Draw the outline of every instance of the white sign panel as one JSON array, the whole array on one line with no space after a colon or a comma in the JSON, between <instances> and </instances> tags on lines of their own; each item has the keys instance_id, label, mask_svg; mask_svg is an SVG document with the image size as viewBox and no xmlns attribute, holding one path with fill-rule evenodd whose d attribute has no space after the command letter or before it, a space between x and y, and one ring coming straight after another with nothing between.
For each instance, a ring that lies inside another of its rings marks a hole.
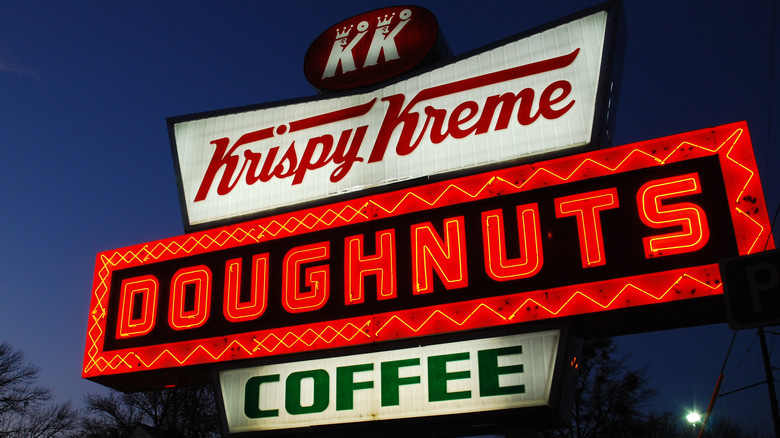
<instances>
[{"instance_id":1,"label":"white sign panel","mask_svg":"<svg viewBox=\"0 0 780 438\"><path fill-rule=\"evenodd\" d=\"M279 207L293 205L396 182L587 145L592 139L608 17L604 10L458 61L371 92L218 115L181 117L169 120L177 166L181 180L181 195L190 227L255 214Z\"/></svg>"},{"instance_id":2,"label":"white sign panel","mask_svg":"<svg viewBox=\"0 0 780 438\"><path fill-rule=\"evenodd\" d=\"M554 331L491 338L348 356L254 367L219 372L219 379L229 433L295 428L322 425L477 412L548 405L560 332Z\"/></svg>"}]
</instances>

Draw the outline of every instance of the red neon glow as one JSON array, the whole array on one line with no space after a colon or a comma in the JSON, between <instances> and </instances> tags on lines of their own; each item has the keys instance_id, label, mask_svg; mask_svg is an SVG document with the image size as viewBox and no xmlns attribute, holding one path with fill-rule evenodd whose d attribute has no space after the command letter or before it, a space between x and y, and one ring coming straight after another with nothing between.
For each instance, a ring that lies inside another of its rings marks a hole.
<instances>
[{"instance_id":1,"label":"red neon glow","mask_svg":"<svg viewBox=\"0 0 780 438\"><path fill-rule=\"evenodd\" d=\"M697 172L691 174L661 179L646 183L640 189L637 195L640 217L644 224L656 229L661 229L675 226L683 228L680 232L675 232L643 238L646 257L651 257L669 255L695 251L702 248L707 243L710 234L705 212L700 206L687 202L668 205L668 199L686 195L701 193L701 186Z\"/></svg>"},{"instance_id":2,"label":"red neon glow","mask_svg":"<svg viewBox=\"0 0 780 438\"><path fill-rule=\"evenodd\" d=\"M157 314L157 305L159 290L159 281L153 275L147 275L122 281L120 303L118 313L117 338L123 338L141 336L148 333L154 328ZM141 313L138 317L134 317L134 312L139 302L141 303Z\"/></svg>"},{"instance_id":3,"label":"red neon glow","mask_svg":"<svg viewBox=\"0 0 780 438\"><path fill-rule=\"evenodd\" d=\"M176 330L190 329L202 326L207 320L210 314L212 274L209 268L203 265L180 269L174 275L171 284L169 303L171 303L168 316L169 325ZM194 307L188 311L186 304L187 286L194 285Z\"/></svg>"},{"instance_id":4,"label":"red neon glow","mask_svg":"<svg viewBox=\"0 0 780 438\"><path fill-rule=\"evenodd\" d=\"M486 272L491 278L498 281L514 280L533 276L541 270L543 262L538 205L535 203L517 206L517 224L519 232L519 240L521 257L507 260L502 209L482 212L483 247Z\"/></svg>"},{"instance_id":5,"label":"red neon glow","mask_svg":"<svg viewBox=\"0 0 780 438\"><path fill-rule=\"evenodd\" d=\"M608 310L722 294L722 285L717 264L695 268L685 269L558 288L526 292L465 302L449 304L375 315L376 340L385 340L495 326L551 318L576 315Z\"/></svg>"},{"instance_id":6,"label":"red neon glow","mask_svg":"<svg viewBox=\"0 0 780 438\"><path fill-rule=\"evenodd\" d=\"M284 281L282 302L284 309L291 313L298 313L312 311L322 308L325 304L329 296L329 264L321 265L314 267L308 267L304 269L305 286L309 291L302 291L300 284L300 271L303 264L327 260L330 253L330 242L321 242L294 248L288 252L284 259Z\"/></svg>"},{"instance_id":7,"label":"red neon glow","mask_svg":"<svg viewBox=\"0 0 780 438\"><path fill-rule=\"evenodd\" d=\"M226 264L225 275L225 296L223 302L223 313L226 319L231 322L238 322L254 320L261 316L267 309L269 265L269 253L264 253L253 256L253 267L252 282L249 301L241 302L240 291L240 282L242 267L242 262L241 258L229 260Z\"/></svg>"},{"instance_id":8,"label":"red neon glow","mask_svg":"<svg viewBox=\"0 0 780 438\"><path fill-rule=\"evenodd\" d=\"M443 241L435 230L430 222L413 225L411 230L412 240L413 294L425 294L433 291L433 271L435 270L447 289L454 289L468 286L465 244L465 229L462 216L444 220L445 237Z\"/></svg>"},{"instance_id":9,"label":"red neon glow","mask_svg":"<svg viewBox=\"0 0 780 438\"><path fill-rule=\"evenodd\" d=\"M527 292L443 305L311 324L254 331L226 336L120 350L104 350L111 278L114 271L177 258L258 243L321 230L355 224L512 193L516 193L702 157L717 155L721 165L739 255L775 248L746 124L742 122L685 134L466 177L264 218L253 221L100 253L97 258L86 342L83 376L90 377L160 369L363 344L378 341L508 324L717 295L722 293L718 265L707 265L583 285ZM121 302L116 336L145 330L143 323L156 319L145 315L148 310L132 313L138 307L132 300L148 300L143 287L129 285ZM664 192L648 188L648 197ZM671 219L658 209L662 221ZM684 203L668 204L674 208L685 207Z\"/></svg>"},{"instance_id":10,"label":"red neon glow","mask_svg":"<svg viewBox=\"0 0 780 438\"><path fill-rule=\"evenodd\" d=\"M345 239L345 280L346 284L345 299L345 304L356 304L364 302L365 280L367 276L375 276L377 284L377 300L393 299L397 296L396 256L395 229L389 229L376 233L376 253L372 255L365 255L363 235L352 236Z\"/></svg>"},{"instance_id":11,"label":"red neon glow","mask_svg":"<svg viewBox=\"0 0 780 438\"><path fill-rule=\"evenodd\" d=\"M580 251L583 268L605 265L606 261L603 244L603 236L601 224L601 211L619 207L616 187L580 194L572 195L555 199L556 211L556 218L575 216L577 220Z\"/></svg>"},{"instance_id":12,"label":"red neon glow","mask_svg":"<svg viewBox=\"0 0 780 438\"><path fill-rule=\"evenodd\" d=\"M695 268L547 290L527 292L463 302L333 321L322 323L257 331L233 336L227 344L222 337L145 348L143 355L136 349L112 351L109 357L99 356L85 366L92 375L117 372L139 366L145 369L157 369L198 363L286 354L302 351L330 348L425 335L504 325L587 313L596 311L698 298L723 293L717 264Z\"/></svg>"}]
</instances>

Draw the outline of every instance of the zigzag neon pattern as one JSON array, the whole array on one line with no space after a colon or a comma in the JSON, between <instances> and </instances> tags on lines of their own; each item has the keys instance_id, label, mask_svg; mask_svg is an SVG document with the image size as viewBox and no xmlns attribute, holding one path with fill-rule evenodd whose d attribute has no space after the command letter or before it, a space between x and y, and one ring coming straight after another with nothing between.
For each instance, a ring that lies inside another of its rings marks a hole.
<instances>
[{"instance_id":1,"label":"zigzag neon pattern","mask_svg":"<svg viewBox=\"0 0 780 438\"><path fill-rule=\"evenodd\" d=\"M536 188L716 154L720 157L723 172L730 175L727 187L740 254L753 253L761 237L771 239L766 212L749 141L743 139L747 129L743 122L638 144L598 151L585 155L568 157L422 186L301 211L99 254L94 283L83 372L84 377L202 363L348 345L455 330L521 322L531 319L520 314L522 309L534 307L534 319L559 317L642 304L642 296L647 303L699 297L705 292L683 297L670 292L683 282L694 282L709 295L722 293L719 285L714 285L687 271L658 289L627 282L606 299L573 285L560 305L552 305L528 292L511 297L522 302L511 309L493 304L497 298L468 303L457 303L432 309L417 309L332 322L304 328L287 327L258 333L245 333L215 340L206 339L152 347L143 347L130 351L103 351L110 279L114 270L227 248L231 248L328 228L336 227L489 197ZM741 208L747 198L752 200L752 208ZM627 296L640 303L624 304ZM652 279L661 274L651 274L644 279ZM390 326L401 329L391 334Z\"/></svg>"},{"instance_id":2,"label":"zigzag neon pattern","mask_svg":"<svg viewBox=\"0 0 780 438\"><path fill-rule=\"evenodd\" d=\"M318 333L312 329L308 329L300 336L290 332L286 333L283 337L279 338L274 332L270 333L261 341L254 338L255 346L251 352L260 351L262 349L269 353L276 351L278 347L282 346L288 349L292 349L299 341L309 347L313 346L317 341L321 341L327 344L332 344L338 337L342 337L345 341L353 341L358 334L366 335L366 338L370 338L369 331L371 320L367 319L363 325L359 327L351 322L347 323L342 329L338 330L329 325L322 332ZM354 334L351 336L344 336L343 331L348 328L354 329ZM270 339L274 340L277 344L269 347L265 345L265 342ZM314 337L311 341L307 342L304 338L308 333ZM324 335L325 332L332 334L328 340ZM286 339L291 338L291 343Z\"/></svg>"},{"instance_id":3,"label":"zigzag neon pattern","mask_svg":"<svg viewBox=\"0 0 780 438\"><path fill-rule=\"evenodd\" d=\"M260 357L275 353L283 354L294 350L298 344L310 348L318 344L331 345L340 339L350 344L360 335L362 343L392 339L400 336L382 334L394 324L413 336L432 333L437 330L427 330L438 317L461 329L467 329L515 323L520 311L531 305L547 315L537 315L536 319L541 319L580 314L576 306L582 302L591 303L604 310L611 309L619 298L629 299L633 296L644 296L655 302L669 302L669 295L686 280L699 288L698 297L722 293L722 285L718 280L716 285L686 273L674 274L663 273L642 279L647 283L660 285L657 290L642 287L632 282L620 283L616 294L605 302L588 295L579 287L568 288L569 298L556 308L545 305L539 298L527 298L518 304L504 307L499 311L494 309L495 303L507 302L517 297L521 298L532 293L520 293L513 296L494 297L467 303L460 303L456 306L419 309L407 312L392 313L374 332L370 333L371 319L366 319L360 326L348 321L340 330L329 324L320 332L306 327L301 335L292 330L282 332L281 336L272 331L267 333L262 340L255 338L260 333L251 333L253 339L248 342L235 339L224 347L211 350L207 347L208 342L198 343L193 350L182 349L186 354L177 355L171 348L165 348L149 361L134 351L118 353L109 360L99 360L92 364L101 371L123 368L133 369L132 363L138 363L143 369L152 369L167 360L172 363L182 365L193 362L199 354L209 362L217 362L228 356L237 356L236 347L243 357ZM717 272L717 265L695 269L703 277L707 277L707 270ZM422 321L414 326L408 322L409 313L414 313L414 319ZM473 310L462 316L461 309L471 306ZM416 314L428 314L424 319ZM377 319L384 319L385 315L378 315ZM689 299L694 297L672 298L675 299ZM344 334L350 328L351 335Z\"/></svg>"},{"instance_id":4,"label":"zigzag neon pattern","mask_svg":"<svg viewBox=\"0 0 780 438\"><path fill-rule=\"evenodd\" d=\"M677 155L684 155L686 146L690 148L696 148L711 154L715 154L725 147L729 150L724 154L730 161L746 171L748 175L742 188L733 201L738 205L744 192L755 176L754 172L734 159L730 155L745 129L736 129L728 139L715 148L709 148L686 141L681 142L679 146L674 148L665 157L660 158L639 148L631 149L614 167L591 158L585 158L572 170L567 174L562 174L548 169L559 162L568 162L569 157L553 161L548 167L539 167L526 179L521 184L514 183L500 176L493 176L475 192L469 192L455 184L448 184L442 192L430 201L411 191L405 195L394 205L389 207L381 205L373 200L368 201L378 208L388 214L392 214L399 210L403 204L408 202L411 197L430 207L434 207L447 196L451 196L453 191L473 199L477 199L497 182L504 184L515 191L529 190L540 186L543 184L533 185L534 180L541 179L543 175L548 175L560 183L585 179L577 172L591 164L601 169L607 173L615 173L624 168L631 158L644 159L649 162L641 164L636 163L629 169L631 170L674 162L673 157ZM590 168L588 172L594 172Z\"/></svg>"},{"instance_id":5,"label":"zigzag neon pattern","mask_svg":"<svg viewBox=\"0 0 780 438\"><path fill-rule=\"evenodd\" d=\"M617 300L631 294L643 295L657 302L664 302L668 295L679 287L681 283L687 280L701 288L699 295L708 295L722 293L722 282L714 285L688 274L684 273L667 281L668 286L664 289L661 283L656 292L648 288L641 287L631 282L624 283L612 297L604 302L592 297L577 287L565 288L570 295L561 305L556 308L544 304L543 300L535 298L526 298L519 304L510 307L506 307L500 312L495 310L489 305L484 302L479 302L473 310L458 320L439 308L427 309L429 315L421 322L414 326L404 320L396 314L392 314L385 324L378 328L375 334L377 338L381 338L381 332L394 322L415 333L421 332L437 315L459 327L472 327L469 321L479 313L481 318L488 317L494 317L506 323L513 321L521 310L530 306L543 312L550 318L563 315L567 316L580 313L569 308L583 302L594 304L604 310L611 309ZM531 293L521 293L516 296L520 298ZM712 265L708 268L717 271L717 266ZM504 315L512 308L515 308L508 316ZM499 297L498 300L507 300L507 297Z\"/></svg>"},{"instance_id":6,"label":"zigzag neon pattern","mask_svg":"<svg viewBox=\"0 0 780 438\"><path fill-rule=\"evenodd\" d=\"M284 222L273 220L266 226L258 225L257 231L252 227L246 229L239 227L232 229L220 229L215 237L204 233L187 237L183 243L170 239L166 241L157 242L150 250L146 244L137 250L130 249L123 252L117 251L108 256L101 254L100 258L102 265L96 276L99 280L98 286L94 289L93 297L97 299L97 305L93 307L91 314L93 323L88 333L95 351L99 351L98 342L103 337L102 326L99 321L104 320L106 313L105 305L109 288L107 283L113 270L120 266L127 266L146 263L151 259L157 261L161 260L166 256L171 257L183 252L187 254L193 254L199 248L205 251L211 250L215 246L222 248L232 243L237 244L258 243L264 235L279 236L283 231L289 234L293 234L301 227L311 230L315 229L317 225L328 227L333 226L338 219L346 223L353 222L357 216L367 219L365 214L351 206L347 205L340 211L328 209L320 216L309 213L301 219L292 217ZM92 331L94 327L99 327L99 333L93 336ZM352 211L352 216L345 216L344 211ZM277 231L271 231L271 226L277 226ZM311 223L306 223L309 218Z\"/></svg>"},{"instance_id":7,"label":"zigzag neon pattern","mask_svg":"<svg viewBox=\"0 0 780 438\"><path fill-rule=\"evenodd\" d=\"M191 362L198 354L213 361L219 361L228 356L236 356L251 357L262 356L281 350L285 353L295 349L299 343L309 348L317 344L330 345L337 343L353 343L359 335L363 337L363 343L371 340L369 329L371 322L371 317L365 319L360 326L348 321L340 330L331 325L327 325L319 332L309 327L304 328L303 332L299 334L294 330L290 329L252 333L244 339L235 339L222 348L208 349L209 340L203 340L199 343L192 344L194 348L181 355L169 348L164 348L152 358L147 360L139 353L135 351L116 352L110 359L97 357L85 368L85 372L93 367L101 372L108 370L115 370L122 366L133 370L133 363L138 363L145 369L153 369L167 360L180 365ZM216 344L221 343L222 338L211 340ZM265 333L263 340L256 338ZM234 349L238 348L239 353Z\"/></svg>"}]
</instances>

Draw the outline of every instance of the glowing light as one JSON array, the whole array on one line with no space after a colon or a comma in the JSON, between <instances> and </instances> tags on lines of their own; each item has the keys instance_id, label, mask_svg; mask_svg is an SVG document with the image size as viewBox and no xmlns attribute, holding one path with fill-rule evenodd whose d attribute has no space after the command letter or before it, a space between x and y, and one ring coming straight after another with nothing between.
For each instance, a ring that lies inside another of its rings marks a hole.
<instances>
[{"instance_id":1,"label":"glowing light","mask_svg":"<svg viewBox=\"0 0 780 438\"><path fill-rule=\"evenodd\" d=\"M460 216L444 221L445 235L444 242L439 236L430 222L414 225L411 230L412 238L412 253L414 294L425 294L433 291L433 271L436 271L447 289L461 288L468 285L466 265L464 218Z\"/></svg>"},{"instance_id":2,"label":"glowing light","mask_svg":"<svg viewBox=\"0 0 780 438\"><path fill-rule=\"evenodd\" d=\"M156 321L159 286L159 282L154 276L148 275L124 280L121 286L120 306L118 311L119 321L117 325L117 338L123 338L141 336L150 332L154 327ZM141 308L140 315L136 316L136 310L139 306Z\"/></svg>"},{"instance_id":3,"label":"glowing light","mask_svg":"<svg viewBox=\"0 0 780 438\"><path fill-rule=\"evenodd\" d=\"M210 313L212 274L209 268L203 265L183 268L175 273L171 285L169 302L170 304L168 318L170 326L176 330L182 330L200 327L207 321ZM187 305L187 286L193 286L193 296L194 304L190 310Z\"/></svg>"},{"instance_id":4,"label":"glowing light","mask_svg":"<svg viewBox=\"0 0 780 438\"><path fill-rule=\"evenodd\" d=\"M294 248L288 252L284 259L284 282L282 303L285 310L291 313L307 312L323 308L329 296L329 265L324 265L304 268L305 285L310 290L302 291L299 283L301 266L307 263L328 260L330 253L330 245L327 241Z\"/></svg>"},{"instance_id":5,"label":"glowing light","mask_svg":"<svg viewBox=\"0 0 780 438\"><path fill-rule=\"evenodd\" d=\"M241 303L240 284L242 263L240 258L230 260L226 263L225 282L225 296L223 304L223 314L228 321L233 322L251 321L258 318L266 311L268 297L269 253L264 253L253 256L253 273L249 300Z\"/></svg>"},{"instance_id":6,"label":"glowing light","mask_svg":"<svg viewBox=\"0 0 780 438\"><path fill-rule=\"evenodd\" d=\"M649 182L643 185L638 192L637 200L640 210L640 218L646 225L657 229L677 226L682 228L682 231L644 238L643 243L647 257L676 254L690 252L700 249L707 243L710 234L705 212L700 206L687 202L668 205L669 198L701 193L701 186L697 172L685 175L661 179Z\"/></svg>"},{"instance_id":7,"label":"glowing light","mask_svg":"<svg viewBox=\"0 0 780 438\"><path fill-rule=\"evenodd\" d=\"M579 242L583 268L605 265L606 261L603 245L603 236L601 222L601 211L617 208L619 205L616 187L592 192L567 196L555 199L556 211L556 217L574 216L577 220Z\"/></svg>"},{"instance_id":8,"label":"glowing light","mask_svg":"<svg viewBox=\"0 0 780 438\"><path fill-rule=\"evenodd\" d=\"M364 244L362 235L352 236L345 239L345 279L346 283L345 298L345 304L355 304L364 302L365 276L373 275L377 277L377 300L391 299L397 297L397 291L395 243L395 230L390 229L376 233L377 253L372 256L368 256L363 253Z\"/></svg>"},{"instance_id":9,"label":"glowing light","mask_svg":"<svg viewBox=\"0 0 780 438\"><path fill-rule=\"evenodd\" d=\"M500 281L514 280L533 276L541 270L543 263L539 218L538 205L534 203L517 207L517 220L520 237L521 257L509 261L506 255L503 216L501 209L484 212L482 214L483 246L485 265L488 275L495 280Z\"/></svg>"}]
</instances>

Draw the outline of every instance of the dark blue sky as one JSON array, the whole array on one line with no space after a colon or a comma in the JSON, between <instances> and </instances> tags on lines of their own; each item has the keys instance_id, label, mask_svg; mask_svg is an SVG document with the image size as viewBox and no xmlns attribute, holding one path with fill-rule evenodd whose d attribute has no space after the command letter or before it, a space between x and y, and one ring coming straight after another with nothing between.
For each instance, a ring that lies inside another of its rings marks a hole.
<instances>
[{"instance_id":1,"label":"dark blue sky","mask_svg":"<svg viewBox=\"0 0 780 438\"><path fill-rule=\"evenodd\" d=\"M80 377L95 256L97 252L183 234L165 117L314 95L301 70L307 46L325 29L349 16L387 5L385 1L356 0L335 2L103 2L0 2L0 198L3 214L0 222L0 339L24 350L29 360L42 367L42 383L53 388L58 398L79 402L84 393L104 390ZM771 84L773 1L629 1L625 2L628 38L614 144L625 144L742 120L747 120L772 217L780 199L778 133L780 83ZM705 409L733 333L723 324L617 338L623 352L634 352L632 364L647 365L652 385L660 390L652 409L680 412L693 405ZM596 4L592 1L440 1L415 1L435 13L453 52L460 54ZM741 332L727 367L726 392L764 379L754 331ZM715 412L764 429L771 424L764 385L720 400ZM772 362L780 365L780 352Z\"/></svg>"}]
</instances>

